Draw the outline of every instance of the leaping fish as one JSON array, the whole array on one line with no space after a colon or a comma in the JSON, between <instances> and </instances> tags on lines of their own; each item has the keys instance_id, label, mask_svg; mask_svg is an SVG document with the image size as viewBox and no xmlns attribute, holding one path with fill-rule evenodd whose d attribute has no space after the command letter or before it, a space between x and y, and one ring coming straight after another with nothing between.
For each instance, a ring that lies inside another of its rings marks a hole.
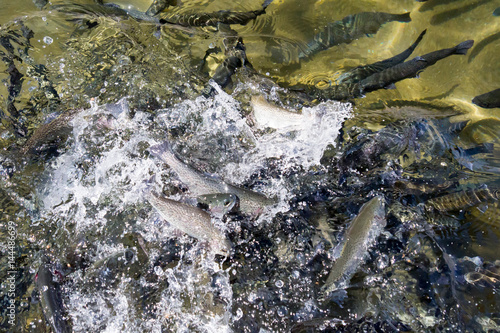
<instances>
[{"instance_id":1,"label":"leaping fish","mask_svg":"<svg viewBox=\"0 0 500 333\"><path fill-rule=\"evenodd\" d=\"M199 208L163 197L155 193L151 192L146 197L151 204L166 221L176 228L189 235L203 242L207 242L214 253L227 256L231 248L231 244L222 232L214 226L211 220L211 216L206 212Z\"/></svg>"},{"instance_id":2,"label":"leaping fish","mask_svg":"<svg viewBox=\"0 0 500 333\"><path fill-rule=\"evenodd\" d=\"M276 200L272 198L268 198L262 194L252 191L224 182L223 180L207 176L194 169L181 161L175 154L167 140L163 143L149 148L149 150L153 155L159 158L170 166L177 174L181 181L187 185L191 193L196 196L200 196L205 194L222 193L234 193L240 200L240 208L243 213L255 215L260 213L265 207L275 204Z\"/></svg>"}]
</instances>

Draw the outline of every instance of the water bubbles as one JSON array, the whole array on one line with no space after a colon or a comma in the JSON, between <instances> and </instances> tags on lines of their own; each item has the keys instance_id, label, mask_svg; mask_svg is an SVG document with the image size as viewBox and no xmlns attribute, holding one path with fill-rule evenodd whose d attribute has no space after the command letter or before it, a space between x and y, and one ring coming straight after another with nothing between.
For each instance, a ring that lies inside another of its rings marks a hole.
<instances>
[{"instance_id":1,"label":"water bubbles","mask_svg":"<svg viewBox=\"0 0 500 333\"><path fill-rule=\"evenodd\" d=\"M275 283L276 287L281 288L284 286L284 282L280 280L277 280Z\"/></svg>"},{"instance_id":2,"label":"water bubbles","mask_svg":"<svg viewBox=\"0 0 500 333\"><path fill-rule=\"evenodd\" d=\"M53 39L51 37L47 36L46 35L43 39L43 42L48 45L52 44L53 43Z\"/></svg>"},{"instance_id":3,"label":"water bubbles","mask_svg":"<svg viewBox=\"0 0 500 333\"><path fill-rule=\"evenodd\" d=\"M164 273L163 269L159 266L155 266L154 269L155 274L161 277L162 275L163 277Z\"/></svg>"}]
</instances>

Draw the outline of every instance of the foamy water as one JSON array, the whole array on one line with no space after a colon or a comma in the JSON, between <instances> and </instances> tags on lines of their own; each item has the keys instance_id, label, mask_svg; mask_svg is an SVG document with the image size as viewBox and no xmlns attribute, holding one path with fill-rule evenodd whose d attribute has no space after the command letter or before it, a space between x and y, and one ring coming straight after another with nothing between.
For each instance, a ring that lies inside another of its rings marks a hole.
<instances>
[{"instance_id":1,"label":"foamy water","mask_svg":"<svg viewBox=\"0 0 500 333\"><path fill-rule=\"evenodd\" d=\"M150 331L159 332L163 326L178 332L229 332L232 319L232 287L229 281L230 267L224 270L198 242L187 248L181 244L194 244L188 236L178 234L145 202L143 193L151 186L161 190L164 181L173 186L180 184L162 162L146 154L147 147L165 141L169 129L183 128L185 132L176 139L192 152L207 146L216 148L204 161L218 175L235 184L243 184L266 165L268 159L277 160L278 175L297 166L306 169L318 163L326 146L334 143L342 123L350 114L350 109L340 103L328 102L303 111L314 120L290 131L276 131L263 134L250 126L241 114L240 104L231 96L219 90L216 97L208 99L202 97L185 101L168 109L157 111L157 116L137 111L132 119L125 99L115 105L95 105L80 113L74 120L69 149L53 160L40 191L43 204L41 215L48 220L56 220L63 227L70 223L76 224L76 233L83 235L91 230L106 233L107 229L118 223L119 214L127 210L146 209L147 216L138 215L118 230L124 234L131 231L138 232L148 245L159 244L169 238L175 238L181 246L181 260L172 268L150 267L160 280L167 280L169 286L160 291L159 302L154 305L154 319L141 320L140 308L131 297L131 288L137 285L128 277L122 277L116 289L105 292L97 290L84 293L77 281L82 281L81 270L73 273L74 287L69 291L69 310L75 332L97 331L112 332L123 330L130 332ZM265 212L256 223L272 220L275 214L289 209L288 200L291 194L287 180L279 177L260 180L252 189L279 198L279 203ZM109 245L109 240L103 239L96 245L94 262L124 249L121 244ZM148 265L153 265L162 248L152 245ZM238 223L224 223L213 221L225 231L238 227ZM188 191L182 195L176 194L172 199L185 201L191 199ZM138 283L144 287L149 284L142 276ZM154 176L154 184L147 183ZM177 153L183 157L183 150Z\"/></svg>"}]
</instances>

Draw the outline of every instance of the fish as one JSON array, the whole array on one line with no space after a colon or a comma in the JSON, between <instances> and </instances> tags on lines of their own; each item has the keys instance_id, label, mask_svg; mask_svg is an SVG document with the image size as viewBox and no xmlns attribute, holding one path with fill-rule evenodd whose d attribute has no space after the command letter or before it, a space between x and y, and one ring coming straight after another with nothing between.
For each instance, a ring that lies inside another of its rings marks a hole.
<instances>
[{"instance_id":1,"label":"fish","mask_svg":"<svg viewBox=\"0 0 500 333\"><path fill-rule=\"evenodd\" d=\"M359 66L349 71L341 76L338 81L339 84L346 83L355 83L360 81L366 78L375 73L381 72L383 70L394 66L404 61L411 55L422 39L426 32L425 29L418 37L414 43L411 46L401 53L390 58L371 64L363 66Z\"/></svg>"},{"instance_id":2,"label":"fish","mask_svg":"<svg viewBox=\"0 0 500 333\"><path fill-rule=\"evenodd\" d=\"M253 115L256 125L261 128L271 127L270 128L280 129L290 127L298 127L304 124L306 120L304 115L299 113L289 111L285 109L271 104L262 96L252 96L250 103L251 103L253 111Z\"/></svg>"},{"instance_id":3,"label":"fish","mask_svg":"<svg viewBox=\"0 0 500 333\"><path fill-rule=\"evenodd\" d=\"M490 190L485 184L476 189L472 189L455 192L434 198L426 201L426 207L433 208L439 211L449 211L465 209L485 202L496 201L500 198L500 190Z\"/></svg>"},{"instance_id":4,"label":"fish","mask_svg":"<svg viewBox=\"0 0 500 333\"><path fill-rule=\"evenodd\" d=\"M380 28L384 24L392 21L407 22L411 21L409 12L401 14L394 14L382 12L362 12L357 14L346 16L341 20L330 23L317 34L313 38L304 49L299 52L298 57L300 59L308 57L319 52L340 44L347 44L363 36L376 33Z\"/></svg>"},{"instance_id":5,"label":"fish","mask_svg":"<svg viewBox=\"0 0 500 333\"><path fill-rule=\"evenodd\" d=\"M203 242L207 242L211 250L220 255L227 256L231 249L231 244L224 234L213 225L210 215L202 209L183 203L166 198L150 191L146 197L149 202L167 222L179 230Z\"/></svg>"},{"instance_id":6,"label":"fish","mask_svg":"<svg viewBox=\"0 0 500 333\"><path fill-rule=\"evenodd\" d=\"M53 5L49 8L52 10L56 10L60 12L75 17L69 20L81 24L89 19L94 19L100 17L108 17L117 21L124 19L132 18L138 20L157 24L160 22L158 18L147 15L143 12L132 9L123 9L117 5L113 4L105 4L103 5L98 3L86 4L69 3L65 4L61 4Z\"/></svg>"},{"instance_id":7,"label":"fish","mask_svg":"<svg viewBox=\"0 0 500 333\"><path fill-rule=\"evenodd\" d=\"M47 5L48 1L49 0L33 0L33 2L37 8L41 10L42 9Z\"/></svg>"},{"instance_id":8,"label":"fish","mask_svg":"<svg viewBox=\"0 0 500 333\"><path fill-rule=\"evenodd\" d=\"M221 215L225 215L228 213L236 212L239 208L239 198L235 194L229 193L216 193L212 194L208 194L202 195L197 197L198 206L207 207L209 211L213 214Z\"/></svg>"},{"instance_id":9,"label":"fish","mask_svg":"<svg viewBox=\"0 0 500 333\"><path fill-rule=\"evenodd\" d=\"M465 55L469 49L473 46L474 42L473 40L467 40L451 48L438 50L424 55L415 57L411 60L398 64L395 66L374 74L363 80L359 83L364 93L369 92L383 88L389 87L396 82L407 78L416 77L418 73L430 66L434 65L438 61L454 54L461 55Z\"/></svg>"},{"instance_id":10,"label":"fish","mask_svg":"<svg viewBox=\"0 0 500 333\"><path fill-rule=\"evenodd\" d=\"M421 6L419 10L421 12L422 12L434 9L434 7L451 3L458 1L462 1L460 0L431 0Z\"/></svg>"},{"instance_id":11,"label":"fish","mask_svg":"<svg viewBox=\"0 0 500 333\"><path fill-rule=\"evenodd\" d=\"M176 0L154 0L152 4L150 6L145 13L146 15L150 16L154 16L170 6L175 4Z\"/></svg>"},{"instance_id":12,"label":"fish","mask_svg":"<svg viewBox=\"0 0 500 333\"><path fill-rule=\"evenodd\" d=\"M124 274L129 277L137 278L139 275L139 268L144 266L144 262L140 263L138 261L138 257L135 251L129 248L127 248L95 262L90 267L86 269L84 280L84 284L88 287L95 288L108 288L116 284Z\"/></svg>"},{"instance_id":13,"label":"fish","mask_svg":"<svg viewBox=\"0 0 500 333\"><path fill-rule=\"evenodd\" d=\"M52 328L57 333L67 333L71 332L67 317L66 317L61 295L60 284L54 281L54 277L51 268L50 258L45 254L42 255L42 261L35 278L35 283L40 295L40 301L45 318Z\"/></svg>"},{"instance_id":14,"label":"fish","mask_svg":"<svg viewBox=\"0 0 500 333\"><path fill-rule=\"evenodd\" d=\"M483 108L500 108L500 88L499 88L483 94L477 96L472 99L472 103L473 103Z\"/></svg>"},{"instance_id":15,"label":"fish","mask_svg":"<svg viewBox=\"0 0 500 333\"><path fill-rule=\"evenodd\" d=\"M445 23L453 19L457 18L461 15L471 11L480 6L491 1L492 0L481 0L477 1L470 1L466 5L436 14L432 16L430 21L431 25L437 25Z\"/></svg>"},{"instance_id":16,"label":"fish","mask_svg":"<svg viewBox=\"0 0 500 333\"><path fill-rule=\"evenodd\" d=\"M165 141L164 143L150 147L149 150L152 155L157 157L170 166L171 169L176 172L181 181L187 185L191 193L196 196L200 196L205 194L222 193L234 193L240 200L240 208L243 213L254 215L260 214L265 207L275 204L276 200L273 198L268 198L264 195L257 192L252 191L224 182L223 180L205 175L194 169L183 162L178 158L172 149L169 142Z\"/></svg>"},{"instance_id":17,"label":"fish","mask_svg":"<svg viewBox=\"0 0 500 333\"><path fill-rule=\"evenodd\" d=\"M183 26L196 27L216 26L221 23L230 25L233 24L245 25L252 20L265 13L267 7L271 4L273 0L266 0L260 9L246 12L233 12L225 10L209 13L176 14L171 14L163 17L159 20L160 24L170 23Z\"/></svg>"},{"instance_id":18,"label":"fish","mask_svg":"<svg viewBox=\"0 0 500 333\"><path fill-rule=\"evenodd\" d=\"M468 61L469 63L474 60L475 57L479 54L480 54L483 49L490 44L500 39L500 32L497 32L485 38L478 43L472 50L469 56Z\"/></svg>"},{"instance_id":19,"label":"fish","mask_svg":"<svg viewBox=\"0 0 500 333\"><path fill-rule=\"evenodd\" d=\"M345 181L345 176L349 170L357 170L364 172L372 169L380 164L383 159L385 154L389 154L392 156L400 156L402 152L413 145L417 140L419 133L419 127L414 124L409 125L405 120L392 123L378 131L373 135L365 136L356 142L351 143L346 149L346 152L343 154L338 163L340 172L340 185Z\"/></svg>"},{"instance_id":20,"label":"fish","mask_svg":"<svg viewBox=\"0 0 500 333\"><path fill-rule=\"evenodd\" d=\"M212 81L216 83L222 88L224 88L230 84L232 76L236 71L239 68L245 65L249 68L253 69L246 56L246 50L242 38L238 37L237 32L232 29L228 24L218 24L218 32L225 37L223 41L225 54L225 58L221 64L216 69L211 79ZM203 90L202 94L206 97L212 96L216 93L216 89L210 84Z\"/></svg>"},{"instance_id":21,"label":"fish","mask_svg":"<svg viewBox=\"0 0 500 333\"><path fill-rule=\"evenodd\" d=\"M327 295L334 291L343 287L348 283L351 277L355 272L365 256L367 251L373 244L383 229L386 225L385 206L385 201L382 196L376 196L362 206L358 214L351 223L346 231L344 239L336 248L340 253L333 265L325 283L321 288L324 295Z\"/></svg>"},{"instance_id":22,"label":"fish","mask_svg":"<svg viewBox=\"0 0 500 333\"><path fill-rule=\"evenodd\" d=\"M22 155L27 155L32 152L43 144L54 140L59 137L63 136L72 129L71 122L76 115L82 110L78 109L73 109L63 113L56 118L50 122L42 125L36 129L32 135L24 144L21 148L20 151Z\"/></svg>"}]
</instances>

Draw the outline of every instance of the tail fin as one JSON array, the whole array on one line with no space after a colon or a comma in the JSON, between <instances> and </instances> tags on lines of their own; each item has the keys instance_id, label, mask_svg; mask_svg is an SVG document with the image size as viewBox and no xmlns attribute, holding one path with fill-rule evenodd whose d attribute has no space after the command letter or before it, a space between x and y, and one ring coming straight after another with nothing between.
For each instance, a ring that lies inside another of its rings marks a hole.
<instances>
[{"instance_id":1,"label":"tail fin","mask_svg":"<svg viewBox=\"0 0 500 333\"><path fill-rule=\"evenodd\" d=\"M468 40L458 44L455 48L455 54L460 54L465 55L469 49L473 46L474 42L474 40Z\"/></svg>"},{"instance_id":2,"label":"tail fin","mask_svg":"<svg viewBox=\"0 0 500 333\"><path fill-rule=\"evenodd\" d=\"M262 7L264 10L274 1L272 0L267 0L263 3Z\"/></svg>"},{"instance_id":3,"label":"tail fin","mask_svg":"<svg viewBox=\"0 0 500 333\"><path fill-rule=\"evenodd\" d=\"M157 145L152 146L149 148L149 152L154 156L163 160L168 160L168 156L173 155L171 156L175 156L170 144L168 140L166 140L162 143Z\"/></svg>"},{"instance_id":4,"label":"tail fin","mask_svg":"<svg viewBox=\"0 0 500 333\"><path fill-rule=\"evenodd\" d=\"M411 22L410 12L406 12L408 13L398 14L396 14L396 20L400 22Z\"/></svg>"}]
</instances>

